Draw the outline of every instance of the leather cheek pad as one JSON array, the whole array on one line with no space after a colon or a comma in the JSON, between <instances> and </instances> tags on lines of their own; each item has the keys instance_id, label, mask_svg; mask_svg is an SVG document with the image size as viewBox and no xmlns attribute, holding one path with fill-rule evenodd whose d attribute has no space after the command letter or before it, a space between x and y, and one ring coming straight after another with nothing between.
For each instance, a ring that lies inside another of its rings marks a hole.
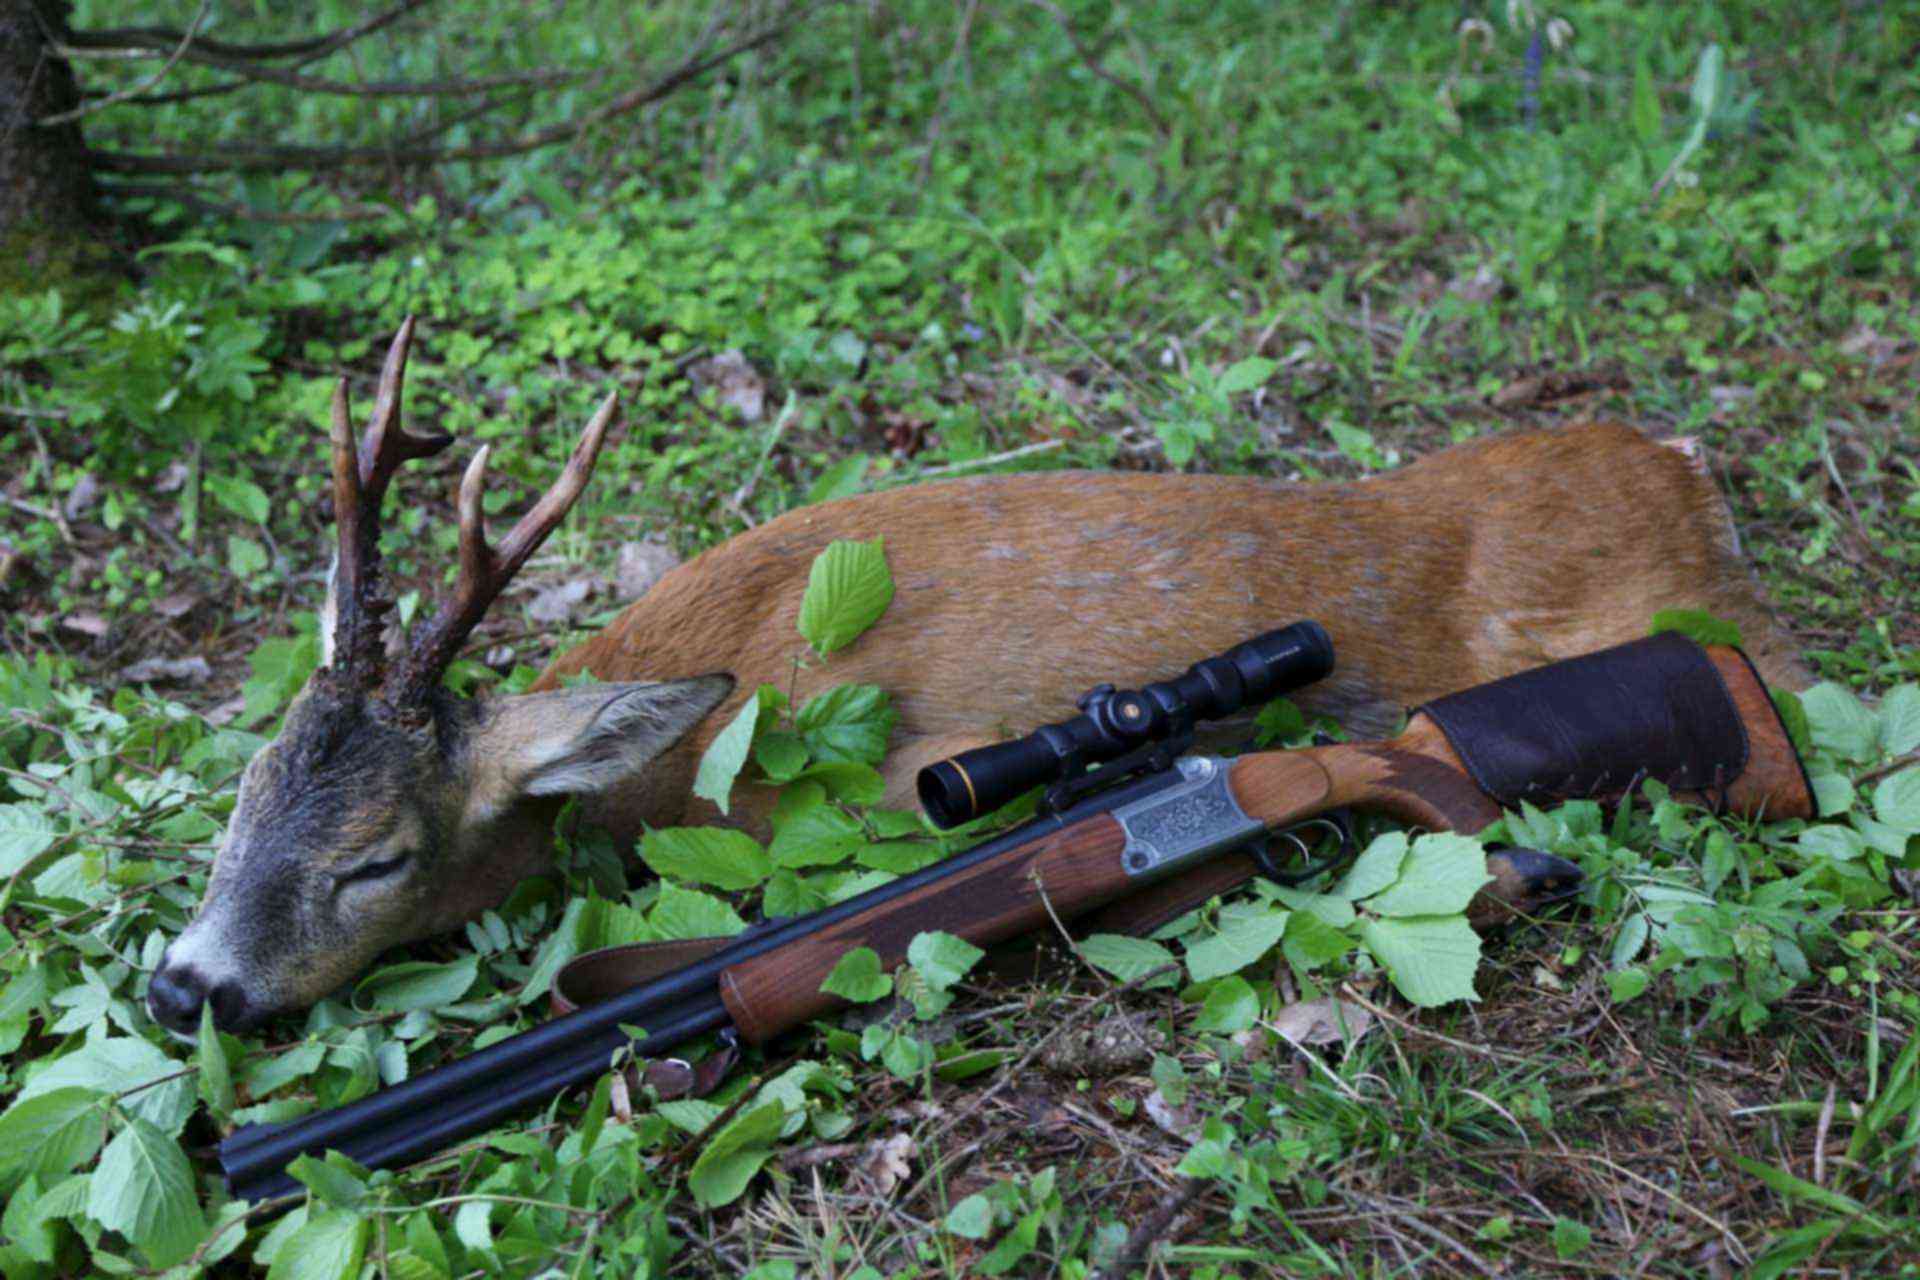
<instances>
[{"instance_id":1,"label":"leather cheek pad","mask_svg":"<svg viewBox=\"0 0 1920 1280\"><path fill-rule=\"evenodd\" d=\"M1548 665L1436 700L1417 709L1436 721L1480 788L1504 805L1616 794L1649 776L1678 791L1722 794L1748 767L1751 747L1746 726L1719 669L1700 645L1678 633L1664 633L1588 655Z\"/></svg>"}]
</instances>

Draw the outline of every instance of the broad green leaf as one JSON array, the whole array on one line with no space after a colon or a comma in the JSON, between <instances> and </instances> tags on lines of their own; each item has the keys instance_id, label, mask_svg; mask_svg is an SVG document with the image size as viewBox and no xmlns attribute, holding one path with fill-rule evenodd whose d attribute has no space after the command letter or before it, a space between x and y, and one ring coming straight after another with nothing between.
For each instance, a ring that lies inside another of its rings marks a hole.
<instances>
[{"instance_id":1,"label":"broad green leaf","mask_svg":"<svg viewBox=\"0 0 1920 1280\"><path fill-rule=\"evenodd\" d=\"M1920 747L1920 685L1904 684L1893 689L1883 698L1878 709L1879 733L1882 750L1893 756L1901 756Z\"/></svg>"},{"instance_id":2,"label":"broad green leaf","mask_svg":"<svg viewBox=\"0 0 1920 1280\"><path fill-rule=\"evenodd\" d=\"M649 920L664 939L682 939L734 935L745 929L746 923L729 905L710 895L667 882L662 884L660 895L649 915Z\"/></svg>"},{"instance_id":3,"label":"broad green leaf","mask_svg":"<svg viewBox=\"0 0 1920 1280\"><path fill-rule=\"evenodd\" d=\"M87 1212L104 1226L122 1234L141 1249L155 1266L164 1268L191 1255L206 1230L190 1167L177 1142L141 1117L134 1116L107 1146L92 1177Z\"/></svg>"},{"instance_id":4,"label":"broad green leaf","mask_svg":"<svg viewBox=\"0 0 1920 1280\"><path fill-rule=\"evenodd\" d=\"M827 896L820 886L789 869L779 868L772 873L763 892L762 903L764 914L769 917L791 917L820 909L828 904Z\"/></svg>"},{"instance_id":5,"label":"broad green leaf","mask_svg":"<svg viewBox=\"0 0 1920 1280\"><path fill-rule=\"evenodd\" d=\"M1882 823L1908 833L1920 833L1920 765L1901 770L1881 780L1876 786L1874 796L1875 814Z\"/></svg>"},{"instance_id":6,"label":"broad green leaf","mask_svg":"<svg viewBox=\"0 0 1920 1280\"><path fill-rule=\"evenodd\" d=\"M347 1210L332 1210L310 1218L275 1254L266 1280L351 1280L359 1274L371 1225L369 1220Z\"/></svg>"},{"instance_id":7,"label":"broad green leaf","mask_svg":"<svg viewBox=\"0 0 1920 1280\"><path fill-rule=\"evenodd\" d=\"M832 865L846 860L867 844L866 832L860 822L823 799L783 818L776 818L774 836L769 850L773 864L787 868Z\"/></svg>"},{"instance_id":8,"label":"broad green leaf","mask_svg":"<svg viewBox=\"0 0 1920 1280\"><path fill-rule=\"evenodd\" d=\"M1429 1007L1455 1000L1478 1000L1472 985L1480 957L1480 939L1462 916L1393 918L1363 921L1362 942L1387 971L1399 991L1414 1004Z\"/></svg>"},{"instance_id":9,"label":"broad green leaf","mask_svg":"<svg viewBox=\"0 0 1920 1280\"><path fill-rule=\"evenodd\" d=\"M977 1193L962 1199L950 1210L944 1222L944 1229L950 1233L969 1239L983 1239L991 1230L993 1223L993 1213L991 1205L985 1195Z\"/></svg>"},{"instance_id":10,"label":"broad green leaf","mask_svg":"<svg viewBox=\"0 0 1920 1280\"><path fill-rule=\"evenodd\" d=\"M1230 1035L1252 1027L1259 1016L1259 1000L1249 983L1237 976L1227 976L1215 982L1207 993L1200 1012L1194 1023L1196 1030Z\"/></svg>"},{"instance_id":11,"label":"broad green leaf","mask_svg":"<svg viewBox=\"0 0 1920 1280\"><path fill-rule=\"evenodd\" d=\"M961 979L986 954L983 950L955 935L937 930L919 934L910 943L907 954L908 963L920 974L935 991L946 991Z\"/></svg>"},{"instance_id":12,"label":"broad green leaf","mask_svg":"<svg viewBox=\"0 0 1920 1280\"><path fill-rule=\"evenodd\" d=\"M1396 831L1382 834L1371 841L1331 891L1333 895L1350 901L1368 897L1385 889L1398 879L1409 848L1409 841L1405 833Z\"/></svg>"},{"instance_id":13,"label":"broad green leaf","mask_svg":"<svg viewBox=\"0 0 1920 1280\"><path fill-rule=\"evenodd\" d=\"M1549 1235L1557 1255L1564 1260L1575 1258L1586 1251L1592 1243L1592 1231L1590 1227L1571 1219L1562 1217L1556 1219Z\"/></svg>"},{"instance_id":14,"label":"broad green leaf","mask_svg":"<svg viewBox=\"0 0 1920 1280\"><path fill-rule=\"evenodd\" d=\"M196 1060L199 1066L199 1093L216 1117L224 1118L231 1112L236 1102L228 1060L218 1032L214 1026L211 1000L202 1005Z\"/></svg>"},{"instance_id":15,"label":"broad green leaf","mask_svg":"<svg viewBox=\"0 0 1920 1280\"><path fill-rule=\"evenodd\" d=\"M1365 901L1365 907L1379 914L1390 916L1418 916L1449 915L1463 911L1474 894L1493 877L1487 874L1485 849L1478 842L1453 833L1423 834L1413 841L1398 878L1389 888Z\"/></svg>"},{"instance_id":16,"label":"broad green leaf","mask_svg":"<svg viewBox=\"0 0 1920 1280\"><path fill-rule=\"evenodd\" d=\"M1863 856L1866 847L1864 839L1853 828L1834 824L1824 824L1809 828L1800 834L1796 841L1797 846L1809 855L1841 861L1850 861Z\"/></svg>"},{"instance_id":17,"label":"broad green leaf","mask_svg":"<svg viewBox=\"0 0 1920 1280\"><path fill-rule=\"evenodd\" d=\"M1623 969L1641 954L1651 934L1651 923L1647 914L1641 911L1635 912L1624 920L1616 936L1610 955L1611 968Z\"/></svg>"},{"instance_id":18,"label":"broad green leaf","mask_svg":"<svg viewBox=\"0 0 1920 1280\"><path fill-rule=\"evenodd\" d=\"M734 718L711 742L700 760L693 789L695 795L713 802L723 814L728 814L732 787L750 752L761 707L758 696L747 699Z\"/></svg>"},{"instance_id":19,"label":"broad green leaf","mask_svg":"<svg viewBox=\"0 0 1920 1280\"><path fill-rule=\"evenodd\" d=\"M1283 945L1283 953L1290 964L1304 972L1309 972L1323 964L1347 954L1355 945L1354 939L1345 932L1328 924L1324 918L1309 911L1299 910L1292 913Z\"/></svg>"},{"instance_id":20,"label":"broad green leaf","mask_svg":"<svg viewBox=\"0 0 1920 1280\"><path fill-rule=\"evenodd\" d=\"M456 1001L472 987L477 977L479 956L471 954L446 964L416 961L404 962L381 969L370 975L358 985L355 996L370 996L373 1005L382 1009L402 1011L436 1008Z\"/></svg>"},{"instance_id":21,"label":"broad green leaf","mask_svg":"<svg viewBox=\"0 0 1920 1280\"><path fill-rule=\"evenodd\" d=\"M764 848L743 831L713 827L689 828L662 828L648 831L639 844L642 859L658 876L734 892L754 887L769 875L773 867Z\"/></svg>"},{"instance_id":22,"label":"broad green leaf","mask_svg":"<svg viewBox=\"0 0 1920 1280\"><path fill-rule=\"evenodd\" d=\"M1812 740L1817 747L1834 752L1845 759L1857 762L1870 762L1877 754L1879 731L1877 719L1851 690L1832 682L1821 682L1801 695L1802 706L1807 713Z\"/></svg>"},{"instance_id":23,"label":"broad green leaf","mask_svg":"<svg viewBox=\"0 0 1920 1280\"><path fill-rule=\"evenodd\" d=\"M29 1175L13 1187L0 1216L0 1236L10 1241L13 1247L42 1263L52 1263L56 1257L58 1237L47 1217L37 1211L44 1189L38 1176ZM10 1276L21 1272L12 1265L18 1261L18 1254L9 1254L5 1246L0 1246L0 1267Z\"/></svg>"},{"instance_id":24,"label":"broad green leaf","mask_svg":"<svg viewBox=\"0 0 1920 1280\"><path fill-rule=\"evenodd\" d=\"M1349 927L1356 918L1355 909L1347 899L1331 894L1311 893L1285 886L1275 885L1268 890L1277 900L1292 909L1309 913L1325 924L1337 929Z\"/></svg>"},{"instance_id":25,"label":"broad green leaf","mask_svg":"<svg viewBox=\"0 0 1920 1280\"><path fill-rule=\"evenodd\" d=\"M807 749L796 733L782 729L773 729L760 734L754 745L754 759L769 779L778 784L792 780L807 765Z\"/></svg>"},{"instance_id":26,"label":"broad green leaf","mask_svg":"<svg viewBox=\"0 0 1920 1280\"><path fill-rule=\"evenodd\" d=\"M329 1207L352 1210L360 1207L367 1200L368 1190L366 1180L355 1172L311 1155L301 1155L287 1165L287 1173L308 1188L316 1197Z\"/></svg>"},{"instance_id":27,"label":"broad green leaf","mask_svg":"<svg viewBox=\"0 0 1920 1280\"><path fill-rule=\"evenodd\" d=\"M23 1099L71 1086L109 1094L125 1094L120 1107L145 1119L166 1134L177 1133L194 1107L195 1083L192 1071L145 1040L123 1037L109 1037L85 1042L77 1050L52 1062L23 1085L18 1096Z\"/></svg>"},{"instance_id":28,"label":"broad green leaf","mask_svg":"<svg viewBox=\"0 0 1920 1280\"><path fill-rule=\"evenodd\" d=\"M1242 917L1225 924L1219 932L1187 947L1185 959L1192 982L1203 982L1235 972L1256 961L1280 941L1286 932L1291 912L1273 911L1262 915Z\"/></svg>"},{"instance_id":29,"label":"broad green leaf","mask_svg":"<svg viewBox=\"0 0 1920 1280\"><path fill-rule=\"evenodd\" d=\"M796 623L802 636L823 656L845 647L875 623L893 599L894 587L884 554L883 539L877 537L869 542L835 540L814 559Z\"/></svg>"},{"instance_id":30,"label":"broad green leaf","mask_svg":"<svg viewBox=\"0 0 1920 1280\"><path fill-rule=\"evenodd\" d=\"M882 968L879 954L869 947L856 947L844 954L820 986L821 991L858 1003L869 1002L883 998L892 991L892 981Z\"/></svg>"},{"instance_id":31,"label":"broad green leaf","mask_svg":"<svg viewBox=\"0 0 1920 1280\"><path fill-rule=\"evenodd\" d=\"M204 480L206 488L219 504L230 512L256 524L265 525L270 517L270 501L265 491L249 479L239 476L207 475Z\"/></svg>"},{"instance_id":32,"label":"broad green leaf","mask_svg":"<svg viewBox=\"0 0 1920 1280\"><path fill-rule=\"evenodd\" d=\"M0 805L0 877L10 877L18 872L51 846L58 832L52 821L40 807L23 803Z\"/></svg>"},{"instance_id":33,"label":"broad green leaf","mask_svg":"<svg viewBox=\"0 0 1920 1280\"><path fill-rule=\"evenodd\" d=\"M807 505L835 500L858 493L872 462L872 458L865 454L851 454L823 470L808 489L806 500Z\"/></svg>"},{"instance_id":34,"label":"broad green leaf","mask_svg":"<svg viewBox=\"0 0 1920 1280\"><path fill-rule=\"evenodd\" d=\"M780 1135L786 1123L786 1108L777 1100L744 1112L733 1119L709 1142L689 1172L687 1184L702 1207L712 1208L727 1204L738 1197L771 1154L772 1144Z\"/></svg>"},{"instance_id":35,"label":"broad green leaf","mask_svg":"<svg viewBox=\"0 0 1920 1280\"><path fill-rule=\"evenodd\" d=\"M1018 1219L988 1253L975 1264L981 1274L991 1276L1005 1274L1027 1256L1037 1245L1041 1227L1047 1216L1045 1209L1035 1209Z\"/></svg>"},{"instance_id":36,"label":"broad green leaf","mask_svg":"<svg viewBox=\"0 0 1920 1280\"><path fill-rule=\"evenodd\" d=\"M829 760L810 765L797 775L797 780L811 781L822 787L829 798L855 805L875 805L884 797L885 783L879 772L869 765L849 760Z\"/></svg>"},{"instance_id":37,"label":"broad green leaf","mask_svg":"<svg viewBox=\"0 0 1920 1280\"><path fill-rule=\"evenodd\" d=\"M1157 969L1167 969L1161 976L1145 984L1148 988L1173 986L1178 980L1178 965L1172 952L1157 942L1125 935L1093 934L1079 944L1080 955L1089 963L1123 982L1131 982Z\"/></svg>"},{"instance_id":38,"label":"broad green leaf","mask_svg":"<svg viewBox=\"0 0 1920 1280\"><path fill-rule=\"evenodd\" d=\"M494 1248L491 1220L494 1202L485 1200L470 1200L459 1207L454 1216L454 1235L467 1250L485 1256L492 1255Z\"/></svg>"},{"instance_id":39,"label":"broad green leaf","mask_svg":"<svg viewBox=\"0 0 1920 1280\"><path fill-rule=\"evenodd\" d=\"M1677 632L1702 645L1741 645L1742 637L1738 625L1704 610L1692 609L1669 609L1655 612L1651 621L1650 634Z\"/></svg>"},{"instance_id":40,"label":"broad green leaf","mask_svg":"<svg viewBox=\"0 0 1920 1280\"><path fill-rule=\"evenodd\" d=\"M1278 367L1278 361L1264 357L1254 356L1240 360L1223 372L1217 385L1220 392L1227 395L1236 395L1253 390L1266 382Z\"/></svg>"},{"instance_id":41,"label":"broad green leaf","mask_svg":"<svg viewBox=\"0 0 1920 1280\"><path fill-rule=\"evenodd\" d=\"M102 1094L91 1089L67 1087L18 1099L0 1118L0 1170L16 1170L45 1177L63 1174L89 1161L103 1142Z\"/></svg>"},{"instance_id":42,"label":"broad green leaf","mask_svg":"<svg viewBox=\"0 0 1920 1280\"><path fill-rule=\"evenodd\" d=\"M266 550L255 540L237 535L229 535L227 542L227 559L229 571L237 577L248 578L266 569L270 563Z\"/></svg>"},{"instance_id":43,"label":"broad green leaf","mask_svg":"<svg viewBox=\"0 0 1920 1280\"><path fill-rule=\"evenodd\" d=\"M819 762L848 761L876 766L884 757L888 738L898 718L887 694L875 685L850 684L838 686L808 700L795 716L795 725L806 747Z\"/></svg>"},{"instance_id":44,"label":"broad green leaf","mask_svg":"<svg viewBox=\"0 0 1920 1280\"><path fill-rule=\"evenodd\" d=\"M1647 970L1635 966L1610 972L1605 976L1612 1000L1616 1004L1623 1004L1637 997L1647 989L1650 980Z\"/></svg>"},{"instance_id":45,"label":"broad green leaf","mask_svg":"<svg viewBox=\"0 0 1920 1280\"><path fill-rule=\"evenodd\" d=\"M1855 789L1850 779L1841 773L1812 773L1810 777L1818 816L1827 817L1843 815L1853 807L1855 796Z\"/></svg>"}]
</instances>

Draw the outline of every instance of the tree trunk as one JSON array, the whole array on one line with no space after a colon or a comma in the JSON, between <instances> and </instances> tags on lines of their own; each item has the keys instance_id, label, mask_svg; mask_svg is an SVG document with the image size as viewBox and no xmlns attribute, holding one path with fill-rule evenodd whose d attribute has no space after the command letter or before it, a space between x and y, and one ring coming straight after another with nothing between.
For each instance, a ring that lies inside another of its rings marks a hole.
<instances>
[{"instance_id":1,"label":"tree trunk","mask_svg":"<svg viewBox=\"0 0 1920 1280\"><path fill-rule=\"evenodd\" d=\"M0 291L31 286L53 274L97 267L106 247L98 242L104 227L79 121L43 127L34 121L74 109L81 100L71 65L54 51L53 44L65 40L69 0L0 0Z\"/></svg>"}]
</instances>

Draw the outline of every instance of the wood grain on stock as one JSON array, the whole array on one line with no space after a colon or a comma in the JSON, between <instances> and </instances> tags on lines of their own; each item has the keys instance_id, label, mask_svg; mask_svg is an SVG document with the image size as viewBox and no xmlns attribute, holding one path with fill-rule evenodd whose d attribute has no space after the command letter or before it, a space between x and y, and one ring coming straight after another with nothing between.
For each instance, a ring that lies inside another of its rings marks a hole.
<instances>
[{"instance_id":1,"label":"wood grain on stock","mask_svg":"<svg viewBox=\"0 0 1920 1280\"><path fill-rule=\"evenodd\" d=\"M1048 925L1048 903L1063 919L1078 915L1131 887L1120 858L1126 839L1118 821L1103 814L928 885L919 894L887 902L800 941L725 969L720 980L721 994L742 1035L757 1043L844 1003L818 989L846 952L862 945L877 951L884 971L902 964L914 936L932 929L945 929L984 946Z\"/></svg>"},{"instance_id":2,"label":"wood grain on stock","mask_svg":"<svg viewBox=\"0 0 1920 1280\"><path fill-rule=\"evenodd\" d=\"M1808 777L1774 706L1769 691L1748 660L1737 650L1722 646L1708 646L1707 653L1719 673L1745 727L1749 744L1748 762L1741 775L1725 788L1724 807L1740 814L1778 819L1815 817L1815 805ZM1722 798L1715 795L1687 796L1711 805Z\"/></svg>"}]
</instances>

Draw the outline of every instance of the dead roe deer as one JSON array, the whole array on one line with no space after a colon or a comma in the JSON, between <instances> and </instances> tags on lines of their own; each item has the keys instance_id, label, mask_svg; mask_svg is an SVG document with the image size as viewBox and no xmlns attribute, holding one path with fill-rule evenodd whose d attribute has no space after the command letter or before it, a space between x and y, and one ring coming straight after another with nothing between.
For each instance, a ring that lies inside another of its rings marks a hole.
<instances>
[{"instance_id":1,"label":"dead roe deer","mask_svg":"<svg viewBox=\"0 0 1920 1280\"><path fill-rule=\"evenodd\" d=\"M555 487L493 548L481 528L487 448L478 452L459 489L460 569L455 591L397 662L385 656L377 525L382 497L400 464L444 450L450 437L408 435L397 424L412 321L390 346L366 436L355 448L343 379L332 406L333 499L340 544L323 621L324 663L288 710L281 733L250 762L197 919L168 949L150 984L149 1009L166 1028L191 1035L208 1000L220 1027L237 1030L315 1002L392 946L459 926L550 865L554 812L566 795L593 796L595 816L625 838L646 826L715 821L719 814L689 792L700 754L761 682L793 688L797 704L829 685L866 681L889 692L899 717L884 770L890 804L908 804L920 765L1056 718L1078 692L1103 680L1131 686L1170 675L1257 632L1307 616L1328 626L1338 655L1336 672L1295 699L1365 735L1385 734L1411 704L1642 635L1656 610L1695 607L1735 621L1766 679L1796 689L1808 680L1741 558L1728 510L1691 445L1657 443L1629 426L1599 423L1475 441L1357 483L1302 486L1237 476L1063 472L994 475L900 488L794 510L675 569L601 633L559 657L528 694L469 698L446 692L440 678L485 610L582 491L612 419L612 398L597 412ZM883 537L897 595L880 622L848 649L795 669L797 613L813 558L833 540ZM771 801L766 788L740 787L730 821L758 827ZM602 682L561 687L561 677L585 670Z\"/></svg>"}]
</instances>

